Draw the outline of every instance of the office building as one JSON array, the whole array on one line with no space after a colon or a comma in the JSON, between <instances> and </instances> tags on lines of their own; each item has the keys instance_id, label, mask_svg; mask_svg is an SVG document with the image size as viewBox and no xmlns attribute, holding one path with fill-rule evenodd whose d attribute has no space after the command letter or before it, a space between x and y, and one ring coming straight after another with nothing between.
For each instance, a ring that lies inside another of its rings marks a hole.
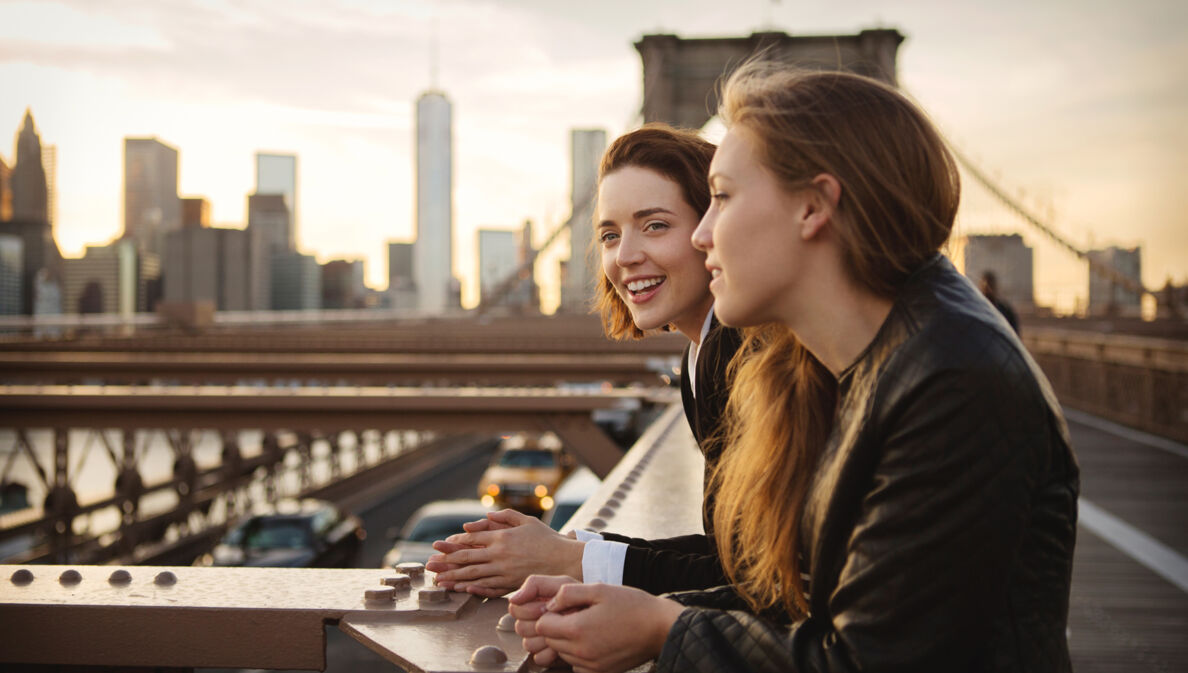
<instances>
[{"instance_id":1,"label":"office building","mask_svg":"<svg viewBox=\"0 0 1188 673\"><path fill-rule=\"evenodd\" d=\"M177 150L154 137L140 138L128 137L124 144L124 238L132 238L139 248L159 256L163 250L165 234L180 228L182 219L181 204L178 194L178 171L179 155Z\"/></svg>"},{"instance_id":2,"label":"office building","mask_svg":"<svg viewBox=\"0 0 1188 673\"><path fill-rule=\"evenodd\" d=\"M297 158L295 154L257 153L255 157L256 161L256 184L255 193L261 195L282 195L289 214L287 230L284 239L287 250L295 250L297 246L298 205Z\"/></svg>"},{"instance_id":3,"label":"office building","mask_svg":"<svg viewBox=\"0 0 1188 673\"><path fill-rule=\"evenodd\" d=\"M83 258L63 259L62 302L65 313L111 313L130 316L134 313L150 311L150 286L160 275L159 259L153 253L139 249L135 240L121 239L105 246L86 246Z\"/></svg>"},{"instance_id":4,"label":"office building","mask_svg":"<svg viewBox=\"0 0 1188 673\"><path fill-rule=\"evenodd\" d=\"M418 299L418 308L430 314L438 314L458 306L452 300L454 281L452 263L453 258L452 213L452 105L446 96L437 90L423 93L416 103L416 167L417 183L416 206L416 236L414 258L414 276Z\"/></svg>"},{"instance_id":5,"label":"office building","mask_svg":"<svg viewBox=\"0 0 1188 673\"><path fill-rule=\"evenodd\" d=\"M1031 314L1035 312L1034 289L1034 261L1033 250L1026 245L1019 234L998 235L994 234L965 236L963 252L965 275L977 286L986 271L993 272L997 280L998 295L1005 300L1020 314Z\"/></svg>"},{"instance_id":6,"label":"office building","mask_svg":"<svg viewBox=\"0 0 1188 673\"><path fill-rule=\"evenodd\" d=\"M417 295L413 269L414 251L415 244L411 243L388 242L388 282L386 303L389 307L399 309L417 309Z\"/></svg>"},{"instance_id":7,"label":"office building","mask_svg":"<svg viewBox=\"0 0 1188 673\"><path fill-rule=\"evenodd\" d=\"M166 236L166 252L163 275L164 302L171 304L193 304L207 302L218 311L242 311L251 309L251 258L248 232L240 229L195 227L188 226Z\"/></svg>"},{"instance_id":8,"label":"office building","mask_svg":"<svg viewBox=\"0 0 1188 673\"><path fill-rule=\"evenodd\" d=\"M27 110L16 141L15 162L9 180L12 193L12 219L34 221L48 222L48 204L46 175L43 164L42 145L33 120L31 111Z\"/></svg>"},{"instance_id":9,"label":"office building","mask_svg":"<svg viewBox=\"0 0 1188 673\"><path fill-rule=\"evenodd\" d=\"M0 235L0 315L18 315L22 313L23 284L23 259L24 253L22 240L19 236L11 235Z\"/></svg>"},{"instance_id":10,"label":"office building","mask_svg":"<svg viewBox=\"0 0 1188 673\"><path fill-rule=\"evenodd\" d=\"M271 258L271 268L272 310L296 311L321 309L322 290L321 285L322 278L321 269L314 256L285 251L273 254Z\"/></svg>"},{"instance_id":11,"label":"office building","mask_svg":"<svg viewBox=\"0 0 1188 673\"><path fill-rule=\"evenodd\" d=\"M57 222L57 147L53 145L42 145L42 163L46 181L46 218L52 235Z\"/></svg>"},{"instance_id":12,"label":"office building","mask_svg":"<svg viewBox=\"0 0 1188 673\"><path fill-rule=\"evenodd\" d=\"M1141 294L1128 289L1113 280L1091 270L1089 274L1089 300L1088 313L1092 316L1112 316L1137 317L1141 315ZM1090 262L1113 269L1141 286L1141 247L1136 247L1128 249L1113 246L1103 249L1087 251Z\"/></svg>"},{"instance_id":13,"label":"office building","mask_svg":"<svg viewBox=\"0 0 1188 673\"><path fill-rule=\"evenodd\" d=\"M12 220L12 210L11 169L0 156L0 221Z\"/></svg>"},{"instance_id":14,"label":"office building","mask_svg":"<svg viewBox=\"0 0 1188 673\"><path fill-rule=\"evenodd\" d=\"M248 196L248 231L252 270L251 291L251 310L268 310L277 308L274 303L272 262L275 256L295 252L291 247L292 241L289 235L291 228L291 215L283 194L253 194Z\"/></svg>"},{"instance_id":15,"label":"office building","mask_svg":"<svg viewBox=\"0 0 1188 673\"><path fill-rule=\"evenodd\" d=\"M321 266L322 276L322 294L321 309L357 309L364 308L366 303L366 288L364 283L365 273L364 261L360 259L352 260L330 260Z\"/></svg>"},{"instance_id":16,"label":"office building","mask_svg":"<svg viewBox=\"0 0 1188 673\"><path fill-rule=\"evenodd\" d=\"M16 236L22 243L21 315L57 314L61 312L60 302L38 293L42 290L57 292L57 285L61 280L62 258L45 220L15 219L0 221L0 235Z\"/></svg>"},{"instance_id":17,"label":"office building","mask_svg":"<svg viewBox=\"0 0 1188 673\"><path fill-rule=\"evenodd\" d=\"M210 205L208 200L202 197L187 197L181 199L182 211L182 229L195 228L208 228L210 225Z\"/></svg>"},{"instance_id":18,"label":"office building","mask_svg":"<svg viewBox=\"0 0 1188 673\"><path fill-rule=\"evenodd\" d=\"M592 225L597 185L597 174L599 163L606 147L606 131L601 129L572 129L571 134L571 212L568 224L570 239L570 254L566 281L562 288L562 310L585 313L593 296L595 273L588 257L589 244L593 234Z\"/></svg>"}]
</instances>

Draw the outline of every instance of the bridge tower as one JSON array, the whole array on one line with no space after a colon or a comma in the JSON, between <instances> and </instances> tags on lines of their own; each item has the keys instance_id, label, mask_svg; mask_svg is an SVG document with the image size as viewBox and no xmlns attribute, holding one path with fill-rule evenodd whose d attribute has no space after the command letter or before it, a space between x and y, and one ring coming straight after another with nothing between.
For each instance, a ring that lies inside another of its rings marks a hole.
<instances>
[{"instance_id":1,"label":"bridge tower","mask_svg":"<svg viewBox=\"0 0 1188 673\"><path fill-rule=\"evenodd\" d=\"M857 35L829 36L791 36L782 32L759 32L746 37L688 39L669 34L646 35L634 44L643 62L644 96L642 111L644 122L660 121L688 128L701 128L718 107L717 83L751 55L765 53L769 58L812 70L845 70L872 77L896 85L896 61L898 48L905 37L894 29L861 30Z\"/></svg>"}]
</instances>

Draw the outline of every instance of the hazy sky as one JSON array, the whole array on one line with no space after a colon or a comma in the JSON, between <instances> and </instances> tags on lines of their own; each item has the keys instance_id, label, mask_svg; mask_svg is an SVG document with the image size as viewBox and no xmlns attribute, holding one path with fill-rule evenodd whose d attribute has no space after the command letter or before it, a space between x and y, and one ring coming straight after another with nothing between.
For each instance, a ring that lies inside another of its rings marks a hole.
<instances>
[{"instance_id":1,"label":"hazy sky","mask_svg":"<svg viewBox=\"0 0 1188 673\"><path fill-rule=\"evenodd\" d=\"M31 107L43 141L58 146L58 241L66 255L78 255L86 243L105 243L121 232L123 137L153 135L180 149L180 192L209 198L217 225L244 226L256 150L275 150L299 154L299 246L321 258L366 257L369 283L386 285L386 240L411 238L413 215L413 104L430 82L431 26L438 25L439 85L454 102L456 272L466 280L467 299L475 298L477 228L512 228L528 217L538 223L539 237L568 216L568 129L603 126L611 138L639 123L641 64L632 43L647 33L668 32L687 37L744 35L767 27L796 34L849 34L872 27L894 27L907 36L899 52L899 82L923 104L949 138L1080 246L1142 245L1145 284L1188 280L1188 3L1171 0L1103 1L971 0L831 3L783 2L496 0L303 2L295 0L0 0L0 138L17 131L26 107ZM1087 292L1084 266L1050 245L967 178L958 228L965 233L1021 231L1036 248L1037 297L1067 308ZM560 246L537 272L543 280L554 274ZM11 165L12 147L4 141L0 153Z\"/></svg>"}]
</instances>

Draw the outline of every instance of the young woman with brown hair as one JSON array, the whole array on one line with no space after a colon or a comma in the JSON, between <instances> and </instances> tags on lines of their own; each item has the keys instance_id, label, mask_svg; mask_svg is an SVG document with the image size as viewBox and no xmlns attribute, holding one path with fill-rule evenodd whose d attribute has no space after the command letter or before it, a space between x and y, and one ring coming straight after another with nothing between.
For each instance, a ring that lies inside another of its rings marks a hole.
<instances>
[{"instance_id":1,"label":"young woman with brown hair","mask_svg":"<svg viewBox=\"0 0 1188 673\"><path fill-rule=\"evenodd\" d=\"M798 74L771 64L749 63L733 74L724 91L722 115L730 126L710 169L713 203L693 238L706 253L716 311L724 324L767 325L768 343L741 365L731 393L729 445L714 475L716 540L732 587L660 599L621 587L568 584L563 578L533 577L509 600L527 649L567 659L579 671L622 670L656 656L659 671L1069 671L1065 632L1075 531L1078 470L1059 407L1043 375L1000 315L939 252L951 232L960 194L955 161L926 117L897 91L872 80L840 73ZM774 606L797 618L791 627L776 625L753 614ZM807 417L821 396L836 400L836 413L816 420ZM819 378L806 363L816 361L829 371ZM801 568L811 570L811 587L801 581Z\"/></svg>"},{"instance_id":2,"label":"young woman with brown hair","mask_svg":"<svg viewBox=\"0 0 1188 673\"><path fill-rule=\"evenodd\" d=\"M726 368L741 343L738 331L720 326L714 318L704 253L693 248L690 237L711 202L706 178L715 147L693 132L651 124L617 138L604 155L600 164L594 240L602 271L594 299L608 337L618 339L643 338L649 330L676 329L691 340L683 358L682 395L691 428L706 455L707 475L719 458L716 438L727 397ZM726 580L709 535L690 535L660 540L644 540L607 533L598 535L582 531L573 537L561 536L535 518L506 509L466 526L467 532L434 544L439 553L427 565L442 586L488 596L501 595L518 588L529 574L563 574L592 581L631 585L653 593L722 585ZM708 529L714 500L708 495L704 503Z\"/></svg>"}]
</instances>

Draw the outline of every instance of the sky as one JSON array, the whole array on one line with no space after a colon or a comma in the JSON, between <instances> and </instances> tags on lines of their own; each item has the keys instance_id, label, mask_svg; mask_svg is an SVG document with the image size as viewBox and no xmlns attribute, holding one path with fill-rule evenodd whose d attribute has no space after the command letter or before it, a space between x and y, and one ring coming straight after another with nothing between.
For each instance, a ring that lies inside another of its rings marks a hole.
<instances>
[{"instance_id":1,"label":"sky","mask_svg":"<svg viewBox=\"0 0 1188 673\"><path fill-rule=\"evenodd\" d=\"M125 136L155 136L180 150L180 194L210 199L214 225L244 227L257 150L299 155L298 248L323 260L364 257L369 285L386 287L386 241L412 239L414 226L414 104L418 95L435 84L454 103L455 273L464 280L464 304L477 300L477 229L514 228L532 218L540 242L569 215L569 129L605 128L610 139L640 124L643 68L632 44L645 34L664 32L687 37L735 36L776 29L794 35L853 34L868 28L894 28L907 36L898 53L899 83L924 107L951 142L1078 247L1142 246L1143 282L1151 288L1188 280L1188 15L1188 3L1166 0L1000 0L994 4L969 0L854 0L844 3L682 0L421 0L0 0L0 137L15 132L30 107L43 142L58 147L57 241L67 257L117 237L122 229L122 150ZM1035 249L1037 299L1067 312L1087 295L1086 268L1005 209L966 175L957 233L1021 233ZM569 247L556 244L536 268L546 305L556 304L556 264ZM11 166L14 146L0 141L0 154Z\"/></svg>"}]
</instances>

